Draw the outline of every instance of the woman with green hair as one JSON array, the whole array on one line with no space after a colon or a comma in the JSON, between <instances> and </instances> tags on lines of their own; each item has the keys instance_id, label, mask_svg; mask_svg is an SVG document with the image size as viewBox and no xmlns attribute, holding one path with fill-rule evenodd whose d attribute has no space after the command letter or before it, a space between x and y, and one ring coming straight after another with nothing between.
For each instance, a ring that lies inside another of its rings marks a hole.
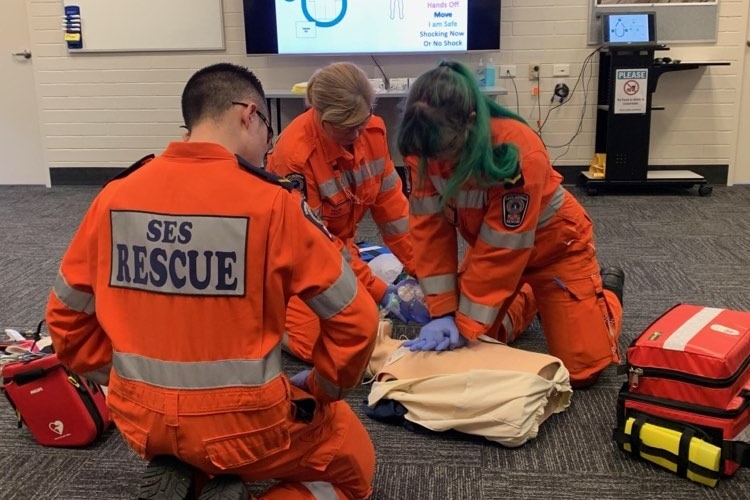
<instances>
[{"instance_id":1,"label":"woman with green hair","mask_svg":"<svg viewBox=\"0 0 750 500\"><path fill-rule=\"evenodd\" d=\"M539 136L519 117L482 93L471 71L460 63L447 61L421 75L410 88L398 137L398 146L411 175L410 228L417 272L432 320L421 328L419 336L405 343L411 350L441 350L458 348L484 334L497 338L507 309L522 288L529 285L533 291L550 353L563 361L570 373L573 387L590 386L610 363L619 362L618 343L621 328L624 273L619 267L601 271L595 252L592 222L581 204L561 185L562 176L553 169L547 152ZM461 266L458 261L458 233L468 244Z\"/></svg>"}]
</instances>

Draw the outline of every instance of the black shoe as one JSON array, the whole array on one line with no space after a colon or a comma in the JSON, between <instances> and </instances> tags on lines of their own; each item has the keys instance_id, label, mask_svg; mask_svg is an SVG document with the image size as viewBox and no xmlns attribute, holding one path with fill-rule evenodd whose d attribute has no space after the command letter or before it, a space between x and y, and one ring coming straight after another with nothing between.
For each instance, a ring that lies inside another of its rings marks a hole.
<instances>
[{"instance_id":1,"label":"black shoe","mask_svg":"<svg viewBox=\"0 0 750 500\"><path fill-rule=\"evenodd\" d=\"M603 288L612 292L616 295L621 305L623 304L623 292L625 275L623 269L618 267L610 267L601 269Z\"/></svg>"},{"instance_id":2,"label":"black shoe","mask_svg":"<svg viewBox=\"0 0 750 500\"><path fill-rule=\"evenodd\" d=\"M247 500L249 497L249 491L240 477L235 475L220 475L213 478L206 483L201 492L198 500Z\"/></svg>"},{"instance_id":3,"label":"black shoe","mask_svg":"<svg viewBox=\"0 0 750 500\"><path fill-rule=\"evenodd\" d=\"M173 456L158 456L151 460L143 473L137 499L142 500L187 500L192 493L192 487L194 468Z\"/></svg>"}]
</instances>

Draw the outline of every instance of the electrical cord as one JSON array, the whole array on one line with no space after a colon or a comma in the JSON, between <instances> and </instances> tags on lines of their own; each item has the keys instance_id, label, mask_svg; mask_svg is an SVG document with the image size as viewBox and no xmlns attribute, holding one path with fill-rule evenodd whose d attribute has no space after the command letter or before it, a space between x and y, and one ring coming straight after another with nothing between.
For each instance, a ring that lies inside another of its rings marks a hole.
<instances>
[{"instance_id":1,"label":"electrical cord","mask_svg":"<svg viewBox=\"0 0 750 500\"><path fill-rule=\"evenodd\" d=\"M520 115L520 105L519 94L517 86L515 82L515 77L513 77L510 71L506 69L506 75L511 81L513 85L515 93L516 101L516 113Z\"/></svg>"},{"instance_id":2,"label":"electrical cord","mask_svg":"<svg viewBox=\"0 0 750 500\"><path fill-rule=\"evenodd\" d=\"M581 114L579 118L577 128L569 140L562 144L556 145L549 145L545 143L545 147L551 149L566 148L563 152L554 158L551 163L554 167L556 161L569 152L571 144L582 131L584 119L587 111L588 95L587 80L589 84L593 76L593 69L591 62L593 56L601 50L602 46L599 46L584 59L581 70L573 87L566 99L561 99L559 104L550 107L547 112L544 120L539 127L539 136L542 137L542 130L550 116L551 112L560 107L569 101L580 84L583 92L583 102L581 108ZM588 78L585 77L587 66L589 70Z\"/></svg>"},{"instance_id":3,"label":"electrical cord","mask_svg":"<svg viewBox=\"0 0 750 500\"><path fill-rule=\"evenodd\" d=\"M591 61L592 57L601 50L602 46L599 46L593 51L587 55L583 62L581 70L574 85L566 99L558 104L549 108L539 128L540 133L550 116L551 112L560 107L571 100L578 86L582 81L582 76L584 73L587 66Z\"/></svg>"},{"instance_id":4,"label":"electrical cord","mask_svg":"<svg viewBox=\"0 0 750 500\"><path fill-rule=\"evenodd\" d=\"M384 81L386 88L390 88L389 81L389 80L380 64L378 62L372 54L371 58L377 67L380 71L384 79Z\"/></svg>"}]
</instances>

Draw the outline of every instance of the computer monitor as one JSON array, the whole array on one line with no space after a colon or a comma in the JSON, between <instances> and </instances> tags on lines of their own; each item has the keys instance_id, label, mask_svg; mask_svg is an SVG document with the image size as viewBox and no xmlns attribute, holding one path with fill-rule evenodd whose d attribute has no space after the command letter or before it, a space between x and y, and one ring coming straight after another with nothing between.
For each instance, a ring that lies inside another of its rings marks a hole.
<instances>
[{"instance_id":1,"label":"computer monitor","mask_svg":"<svg viewBox=\"0 0 750 500\"><path fill-rule=\"evenodd\" d=\"M603 43L606 45L641 45L656 44L657 40L656 35L655 16L655 12L625 12L623 13L606 13L602 15Z\"/></svg>"}]
</instances>

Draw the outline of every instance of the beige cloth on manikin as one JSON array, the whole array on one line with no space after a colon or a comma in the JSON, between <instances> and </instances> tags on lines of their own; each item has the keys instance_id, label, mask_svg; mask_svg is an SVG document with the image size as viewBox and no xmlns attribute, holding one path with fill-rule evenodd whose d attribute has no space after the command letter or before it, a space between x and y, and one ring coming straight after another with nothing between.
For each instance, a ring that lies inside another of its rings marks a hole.
<instances>
[{"instance_id":1,"label":"beige cloth on manikin","mask_svg":"<svg viewBox=\"0 0 750 500\"><path fill-rule=\"evenodd\" d=\"M572 393L568 371L558 358L545 354L515 349L488 337L470 343L465 347L451 351L412 352L401 346L403 340L391 338L392 325L386 321L381 321L377 343L368 367L369 376L374 378L367 404L372 407L383 398L398 401L407 409L406 419L434 431L454 430L484 437L508 447L517 447L537 436L540 425L553 414L564 411L570 404Z\"/></svg>"}]
</instances>

